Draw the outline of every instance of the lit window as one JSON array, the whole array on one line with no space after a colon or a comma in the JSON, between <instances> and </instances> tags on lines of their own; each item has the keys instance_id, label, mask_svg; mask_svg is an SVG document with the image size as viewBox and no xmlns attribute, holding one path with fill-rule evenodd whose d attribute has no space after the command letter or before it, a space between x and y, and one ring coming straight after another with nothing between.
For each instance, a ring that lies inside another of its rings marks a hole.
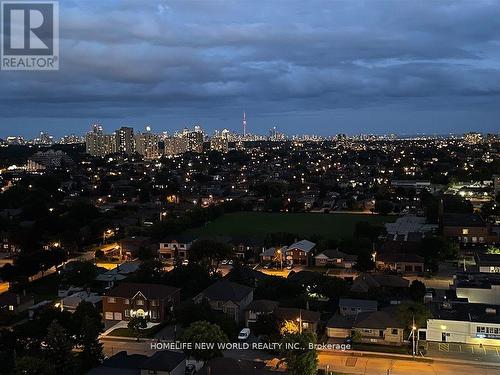
<instances>
[{"instance_id":1,"label":"lit window","mask_svg":"<svg viewBox=\"0 0 500 375\"><path fill-rule=\"evenodd\" d=\"M9 305L9 311L14 311L14 306L13 305Z\"/></svg>"},{"instance_id":2,"label":"lit window","mask_svg":"<svg viewBox=\"0 0 500 375\"><path fill-rule=\"evenodd\" d=\"M113 297L109 297L108 299L108 303L115 303L116 301L117 300Z\"/></svg>"},{"instance_id":3,"label":"lit window","mask_svg":"<svg viewBox=\"0 0 500 375\"><path fill-rule=\"evenodd\" d=\"M462 234L464 235L468 235L469 234L469 230L467 228L463 228L465 229L462 229Z\"/></svg>"},{"instance_id":4,"label":"lit window","mask_svg":"<svg viewBox=\"0 0 500 375\"><path fill-rule=\"evenodd\" d=\"M125 302L123 302L127 305L131 304L130 303L130 300L129 299L125 299Z\"/></svg>"},{"instance_id":5,"label":"lit window","mask_svg":"<svg viewBox=\"0 0 500 375\"><path fill-rule=\"evenodd\" d=\"M136 304L141 306L144 305L144 301L140 299L138 299L137 301L136 299Z\"/></svg>"}]
</instances>

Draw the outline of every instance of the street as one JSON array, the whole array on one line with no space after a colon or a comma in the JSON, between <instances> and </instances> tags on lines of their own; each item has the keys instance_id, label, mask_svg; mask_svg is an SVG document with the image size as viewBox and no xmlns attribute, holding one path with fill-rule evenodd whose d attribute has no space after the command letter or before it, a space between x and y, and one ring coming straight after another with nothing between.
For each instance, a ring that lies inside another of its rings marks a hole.
<instances>
[{"instance_id":1,"label":"street","mask_svg":"<svg viewBox=\"0 0 500 375\"><path fill-rule=\"evenodd\" d=\"M435 375L455 375L460 374L489 375L500 374L500 367L496 369L492 367L482 366L479 363L475 364L471 362L470 364L459 363L455 364L439 362L423 362L402 358L403 359L378 356L372 357L356 356L336 352L332 353L321 352L319 355L319 368L326 369L329 364L329 371L339 372L343 374L384 375L402 375L404 374L411 375L415 374L422 375L430 374Z\"/></svg>"},{"instance_id":2,"label":"street","mask_svg":"<svg viewBox=\"0 0 500 375\"><path fill-rule=\"evenodd\" d=\"M358 353L336 352L320 352L318 356L320 369L327 369L344 374L383 375L424 375L428 374L435 375L467 375L471 374L478 375L500 375L500 366L496 368L484 362L460 362L450 359L445 362L429 360L425 361L408 358L392 356L384 354L375 354L365 355ZM101 339L104 349L105 355L109 357L121 351L126 351L130 354L152 355L156 350L151 348L151 340L143 340L139 342L132 340ZM223 354L228 357L251 360L262 360L271 359L270 355L264 352L231 350Z\"/></svg>"}]
</instances>

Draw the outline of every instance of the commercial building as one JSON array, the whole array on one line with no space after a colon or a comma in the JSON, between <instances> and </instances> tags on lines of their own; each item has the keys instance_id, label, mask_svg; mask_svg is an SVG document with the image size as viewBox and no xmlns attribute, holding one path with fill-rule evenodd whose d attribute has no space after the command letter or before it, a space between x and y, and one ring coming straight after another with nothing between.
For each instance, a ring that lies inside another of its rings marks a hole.
<instances>
[{"instance_id":1,"label":"commercial building","mask_svg":"<svg viewBox=\"0 0 500 375\"><path fill-rule=\"evenodd\" d=\"M476 304L460 302L448 302L432 305L432 310L433 318L427 320L427 328L420 330L419 338L424 338L428 341L489 345L500 346L500 316L498 313L498 306L483 304Z\"/></svg>"}]
</instances>

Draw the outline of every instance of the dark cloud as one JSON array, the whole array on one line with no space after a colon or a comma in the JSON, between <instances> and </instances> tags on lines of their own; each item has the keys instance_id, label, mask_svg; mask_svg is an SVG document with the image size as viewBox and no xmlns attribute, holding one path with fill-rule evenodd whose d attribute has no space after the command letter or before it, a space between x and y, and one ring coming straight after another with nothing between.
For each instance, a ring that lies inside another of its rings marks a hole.
<instances>
[{"instance_id":1,"label":"dark cloud","mask_svg":"<svg viewBox=\"0 0 500 375\"><path fill-rule=\"evenodd\" d=\"M276 124L289 132L369 132L458 131L473 129L493 131L498 129L500 89L500 3L492 1L281 1L120 1L68 0L61 3L61 69L57 72L0 72L0 136L18 129L20 134L44 128L60 134L70 129L83 132L91 121L100 119L109 129L127 122L137 126L152 121L157 130L170 130L192 123L200 123L210 130L219 127L238 129L242 110L249 112L249 125L260 132Z\"/></svg>"}]
</instances>

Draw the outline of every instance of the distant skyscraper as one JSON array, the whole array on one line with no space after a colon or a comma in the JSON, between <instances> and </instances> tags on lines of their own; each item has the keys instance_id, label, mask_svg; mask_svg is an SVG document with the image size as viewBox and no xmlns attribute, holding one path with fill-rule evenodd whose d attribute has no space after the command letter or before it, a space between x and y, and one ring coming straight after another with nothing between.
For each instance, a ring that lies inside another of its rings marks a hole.
<instances>
[{"instance_id":1,"label":"distant skyscraper","mask_svg":"<svg viewBox=\"0 0 500 375\"><path fill-rule=\"evenodd\" d=\"M229 148L229 130L225 129L221 132L216 131L216 132L210 141L210 146L211 150L214 150L225 153L228 152Z\"/></svg>"},{"instance_id":2,"label":"distant skyscraper","mask_svg":"<svg viewBox=\"0 0 500 375\"><path fill-rule=\"evenodd\" d=\"M174 155L181 154L188 151L188 139L184 137L180 136L175 136L173 137L165 138L164 141L164 153L167 155Z\"/></svg>"},{"instance_id":3,"label":"distant skyscraper","mask_svg":"<svg viewBox=\"0 0 500 375\"><path fill-rule=\"evenodd\" d=\"M200 126L196 126L195 125L194 130L184 129L181 136L187 139L188 143L188 151L190 151L200 153L203 151L203 146L204 136L203 131Z\"/></svg>"},{"instance_id":4,"label":"distant skyscraper","mask_svg":"<svg viewBox=\"0 0 500 375\"><path fill-rule=\"evenodd\" d=\"M124 153L128 155L133 154L135 151L134 133L133 128L129 127L122 127L115 132L116 148L117 152Z\"/></svg>"},{"instance_id":5,"label":"distant skyscraper","mask_svg":"<svg viewBox=\"0 0 500 375\"><path fill-rule=\"evenodd\" d=\"M39 145L52 145L53 143L53 137L45 132L41 131L39 137L35 138L34 137L33 143Z\"/></svg>"},{"instance_id":6,"label":"distant skyscraper","mask_svg":"<svg viewBox=\"0 0 500 375\"><path fill-rule=\"evenodd\" d=\"M114 135L110 135L104 134L102 126L98 124L94 124L92 130L86 134L85 140L86 146L86 152L93 156L103 157L116 152L116 144Z\"/></svg>"},{"instance_id":7,"label":"distant skyscraper","mask_svg":"<svg viewBox=\"0 0 500 375\"><path fill-rule=\"evenodd\" d=\"M148 126L146 126L146 131L135 135L135 143L136 151L146 159L153 159L159 157L159 136L151 132L151 128Z\"/></svg>"}]
</instances>

